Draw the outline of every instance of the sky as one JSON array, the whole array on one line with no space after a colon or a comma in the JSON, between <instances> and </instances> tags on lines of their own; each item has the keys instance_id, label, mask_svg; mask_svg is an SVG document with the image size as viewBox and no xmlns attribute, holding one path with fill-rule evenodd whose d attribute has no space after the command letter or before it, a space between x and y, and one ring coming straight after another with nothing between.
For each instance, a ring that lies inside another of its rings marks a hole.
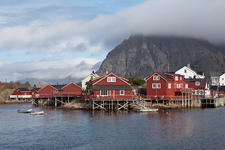
<instances>
[{"instance_id":1,"label":"sky","mask_svg":"<svg viewBox=\"0 0 225 150\"><path fill-rule=\"evenodd\" d=\"M225 44L225 1L223 0L47 0L0 0L0 81L14 81L33 78L42 80L45 79L62 79L70 76L76 78L83 78L92 71L99 62L103 61L109 51L131 35L138 34L168 36L185 36L204 39L216 44Z\"/></svg>"}]
</instances>

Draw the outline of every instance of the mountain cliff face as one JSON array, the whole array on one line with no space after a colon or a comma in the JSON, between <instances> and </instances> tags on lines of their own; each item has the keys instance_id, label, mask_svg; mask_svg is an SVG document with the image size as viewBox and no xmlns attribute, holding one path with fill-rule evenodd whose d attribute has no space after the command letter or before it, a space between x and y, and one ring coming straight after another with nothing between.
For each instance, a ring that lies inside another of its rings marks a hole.
<instances>
[{"instance_id":1,"label":"mountain cliff face","mask_svg":"<svg viewBox=\"0 0 225 150\"><path fill-rule=\"evenodd\" d=\"M119 75L126 77L144 77L156 71L161 72L168 72L166 71L174 72L184 66L184 65L191 64L192 69L205 72L207 75L216 74L225 71L225 57L223 53L215 46L206 41L197 39L176 37L163 37L135 35L124 41L110 52L109 53L97 72L100 75L105 74L107 70L109 72L113 72Z\"/></svg>"}]
</instances>

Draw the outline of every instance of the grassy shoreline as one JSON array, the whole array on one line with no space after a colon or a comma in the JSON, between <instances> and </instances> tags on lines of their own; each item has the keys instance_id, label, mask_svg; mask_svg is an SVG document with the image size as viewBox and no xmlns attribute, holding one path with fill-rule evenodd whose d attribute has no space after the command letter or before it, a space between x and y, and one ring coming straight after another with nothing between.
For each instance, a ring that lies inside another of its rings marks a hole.
<instances>
[{"instance_id":1,"label":"grassy shoreline","mask_svg":"<svg viewBox=\"0 0 225 150\"><path fill-rule=\"evenodd\" d=\"M4 105L17 104L22 104L31 103L31 101L26 101L28 100L24 101L26 100L0 100L0 105Z\"/></svg>"}]
</instances>

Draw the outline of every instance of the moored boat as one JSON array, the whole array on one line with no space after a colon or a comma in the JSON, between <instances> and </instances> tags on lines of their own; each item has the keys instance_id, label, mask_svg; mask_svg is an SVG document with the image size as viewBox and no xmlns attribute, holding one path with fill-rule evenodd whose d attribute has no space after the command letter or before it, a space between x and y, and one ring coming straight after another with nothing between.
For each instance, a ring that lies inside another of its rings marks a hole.
<instances>
[{"instance_id":1,"label":"moored boat","mask_svg":"<svg viewBox=\"0 0 225 150\"><path fill-rule=\"evenodd\" d=\"M31 113L32 111L32 109L21 109L16 111L19 113Z\"/></svg>"},{"instance_id":2,"label":"moored boat","mask_svg":"<svg viewBox=\"0 0 225 150\"><path fill-rule=\"evenodd\" d=\"M44 115L44 111L41 111L37 112L32 112L29 114L34 115Z\"/></svg>"},{"instance_id":3,"label":"moored boat","mask_svg":"<svg viewBox=\"0 0 225 150\"><path fill-rule=\"evenodd\" d=\"M152 108L142 107L141 109L140 107L140 112L157 112L158 110L158 108Z\"/></svg>"}]
</instances>

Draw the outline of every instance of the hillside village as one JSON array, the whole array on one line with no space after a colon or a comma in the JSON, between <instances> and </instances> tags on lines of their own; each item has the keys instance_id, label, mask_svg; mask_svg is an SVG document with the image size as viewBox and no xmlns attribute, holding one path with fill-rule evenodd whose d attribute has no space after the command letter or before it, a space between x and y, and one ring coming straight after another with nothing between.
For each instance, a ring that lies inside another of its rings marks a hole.
<instances>
[{"instance_id":1,"label":"hillside village","mask_svg":"<svg viewBox=\"0 0 225 150\"><path fill-rule=\"evenodd\" d=\"M186 65L175 72L155 72L142 80L145 81L139 85L134 85L130 80L134 78L127 78L121 77L113 73L107 73L102 76L98 76L94 71L81 81L81 87L77 84L73 83L69 83L64 85L47 85L41 88L34 88L30 89L25 86L18 87L14 90L10 96L10 99L15 100L32 100L37 104L39 100L43 104L49 104L49 101L54 101L55 105L68 103L75 100L79 99L79 101L93 100L97 101L114 100L127 100L142 99L153 102L154 101L165 103L168 103L168 101L185 100L190 100L208 98L225 98L225 74L218 76L206 77L203 72L197 72L191 69L190 64Z\"/></svg>"}]
</instances>

